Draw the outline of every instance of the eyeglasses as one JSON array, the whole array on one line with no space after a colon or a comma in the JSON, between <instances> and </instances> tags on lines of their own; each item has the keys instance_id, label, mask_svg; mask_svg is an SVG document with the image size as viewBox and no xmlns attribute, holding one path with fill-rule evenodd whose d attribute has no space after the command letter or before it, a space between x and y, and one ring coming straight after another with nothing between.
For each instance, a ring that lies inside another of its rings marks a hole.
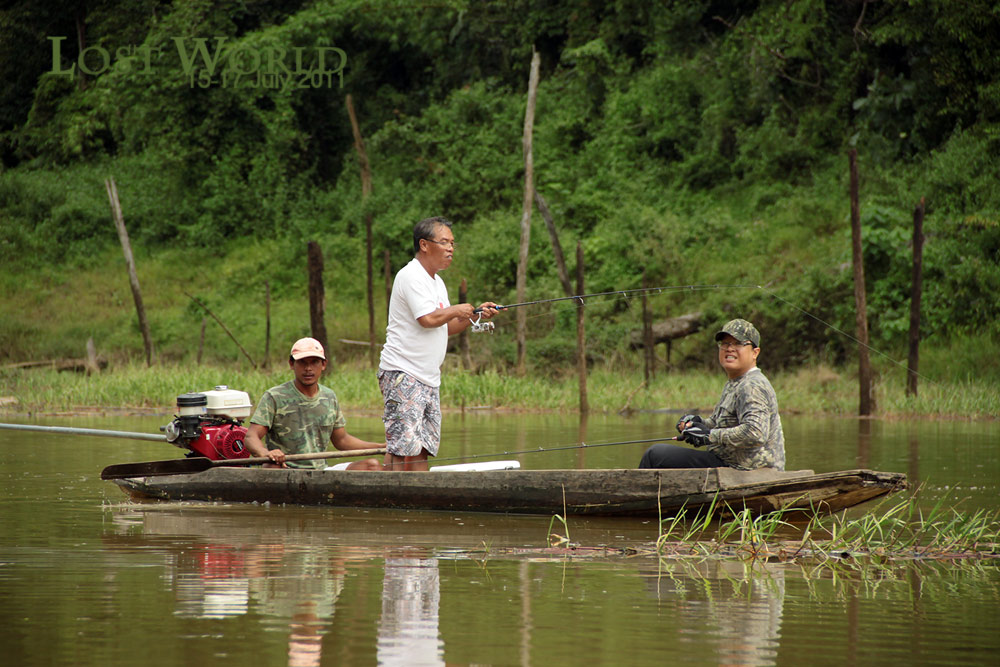
<instances>
[{"instance_id":1,"label":"eyeglasses","mask_svg":"<svg viewBox=\"0 0 1000 667\"><path fill-rule=\"evenodd\" d=\"M742 347L749 346L753 346L753 343L749 341L740 342L722 341L717 341L717 344L720 349L737 350Z\"/></svg>"},{"instance_id":2,"label":"eyeglasses","mask_svg":"<svg viewBox=\"0 0 1000 667\"><path fill-rule=\"evenodd\" d=\"M453 240L447 241L449 240L436 241L429 239L425 239L432 243L439 245L443 247L450 247L453 249L457 246L456 242Z\"/></svg>"}]
</instances>

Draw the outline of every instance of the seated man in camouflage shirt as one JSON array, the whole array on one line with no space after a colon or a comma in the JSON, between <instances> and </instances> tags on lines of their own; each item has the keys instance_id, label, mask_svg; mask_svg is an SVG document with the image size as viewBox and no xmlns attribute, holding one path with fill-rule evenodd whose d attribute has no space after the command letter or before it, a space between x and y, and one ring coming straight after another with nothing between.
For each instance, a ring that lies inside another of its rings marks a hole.
<instances>
[{"instance_id":1,"label":"seated man in camouflage shirt","mask_svg":"<svg viewBox=\"0 0 1000 667\"><path fill-rule=\"evenodd\" d=\"M329 442L338 450L354 450L385 447L382 443L366 442L346 432L346 422L335 393L330 389L319 384L320 377L328 365L322 345L313 338L302 338L293 345L288 363L294 374L293 380L269 389L263 394L251 419L245 443L252 456L268 457L273 461L264 467L321 468L327 466L324 460L285 461L286 454L300 454L326 451ZM346 467L350 470L382 470L382 465L376 458L353 462Z\"/></svg>"},{"instance_id":2,"label":"seated man in camouflage shirt","mask_svg":"<svg viewBox=\"0 0 1000 667\"><path fill-rule=\"evenodd\" d=\"M729 378L711 417L704 419L696 415L686 415L677 422L677 429L681 434L677 439L695 445L696 449L661 443L656 444L644 452L639 468L694 468L727 467L746 470L768 467L783 471L785 463L784 442L776 395L770 383L755 364L760 351L760 334L749 321L736 319L727 323L715 336L719 349L719 361Z\"/></svg>"}]
</instances>

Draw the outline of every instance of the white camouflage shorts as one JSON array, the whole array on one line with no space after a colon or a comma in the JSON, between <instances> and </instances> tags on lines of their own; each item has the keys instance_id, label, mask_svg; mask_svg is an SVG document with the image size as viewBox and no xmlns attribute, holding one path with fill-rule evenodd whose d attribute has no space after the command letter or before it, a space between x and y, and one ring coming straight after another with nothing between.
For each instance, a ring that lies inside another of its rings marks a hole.
<instances>
[{"instance_id":1,"label":"white camouflage shorts","mask_svg":"<svg viewBox=\"0 0 1000 667\"><path fill-rule=\"evenodd\" d=\"M426 385L402 371L378 371L378 381L384 400L383 422L385 426L387 452L396 456L405 457L417 456L425 449L432 457L437 455L440 439L441 417L439 388Z\"/></svg>"}]
</instances>

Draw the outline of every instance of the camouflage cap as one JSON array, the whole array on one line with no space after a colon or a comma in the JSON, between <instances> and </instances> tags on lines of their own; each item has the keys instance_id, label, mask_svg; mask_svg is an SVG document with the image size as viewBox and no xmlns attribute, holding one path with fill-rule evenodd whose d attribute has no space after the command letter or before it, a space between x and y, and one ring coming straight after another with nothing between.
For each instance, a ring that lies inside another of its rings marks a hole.
<instances>
[{"instance_id":1,"label":"camouflage cap","mask_svg":"<svg viewBox=\"0 0 1000 667\"><path fill-rule=\"evenodd\" d=\"M735 319L726 323L719 332L716 333L715 340L718 341L727 334L732 336L741 342L750 341L755 348L760 346L760 334L753 324L746 320L742 319Z\"/></svg>"}]
</instances>

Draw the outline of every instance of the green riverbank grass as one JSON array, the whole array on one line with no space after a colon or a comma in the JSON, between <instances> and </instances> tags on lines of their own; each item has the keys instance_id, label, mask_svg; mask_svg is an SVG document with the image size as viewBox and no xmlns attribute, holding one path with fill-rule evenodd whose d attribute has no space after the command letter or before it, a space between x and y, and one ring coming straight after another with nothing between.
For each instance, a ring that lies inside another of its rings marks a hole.
<instances>
[{"instance_id":1,"label":"green riverbank grass","mask_svg":"<svg viewBox=\"0 0 1000 667\"><path fill-rule=\"evenodd\" d=\"M219 365L155 365L149 368L139 363L127 363L93 375L44 369L8 369L0 371L0 410L10 414L65 412L92 409L120 410L139 409L172 413L177 394L205 390L221 385L248 392L253 402L268 388L291 378L288 366L278 365L266 370L248 368L245 364ZM594 368L587 377L589 410L600 413L616 413L629 410L710 411L717 401L726 377L720 372L693 370L658 374L647 386L641 372ZM442 401L445 410L484 408L503 410L576 412L580 407L576 375L553 378L536 375L523 376L491 370L474 373L450 366L443 374ZM989 382L972 379L921 383L918 397L906 397L903 371L882 374L876 384L877 417L994 418L1000 414L1000 393ZM858 400L857 383L853 373L822 366L769 375L777 393L783 414L856 415ZM327 373L323 382L334 389L346 410L358 412L380 412L382 402L373 370L361 362L343 365Z\"/></svg>"}]
</instances>

